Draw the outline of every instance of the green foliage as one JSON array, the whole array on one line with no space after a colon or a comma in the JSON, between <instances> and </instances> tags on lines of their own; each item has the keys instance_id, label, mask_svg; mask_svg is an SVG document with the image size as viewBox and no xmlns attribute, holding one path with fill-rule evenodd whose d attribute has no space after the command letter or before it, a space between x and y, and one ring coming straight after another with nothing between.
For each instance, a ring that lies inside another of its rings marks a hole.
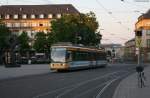
<instances>
[{"instance_id":1,"label":"green foliage","mask_svg":"<svg viewBox=\"0 0 150 98\"><path fill-rule=\"evenodd\" d=\"M96 45L100 42L96 39L98 38L96 33L95 33L98 27L99 26L94 13L92 12L85 14L74 14L61 16L63 17L57 20L52 21L52 32L55 34L53 34L55 39L57 39L54 41L65 42L71 42L75 44L83 44L87 46L90 45Z\"/></svg>"},{"instance_id":2,"label":"green foliage","mask_svg":"<svg viewBox=\"0 0 150 98\"><path fill-rule=\"evenodd\" d=\"M19 49L20 47L20 51L28 51L30 48L29 43L28 45L29 39L29 38L26 32L23 32L18 38L20 45Z\"/></svg>"},{"instance_id":3,"label":"green foliage","mask_svg":"<svg viewBox=\"0 0 150 98\"><path fill-rule=\"evenodd\" d=\"M1 22L0 23L0 50L3 49L7 48L9 45L9 41L8 43L9 39L10 35L11 35L11 31Z\"/></svg>"},{"instance_id":4,"label":"green foliage","mask_svg":"<svg viewBox=\"0 0 150 98\"><path fill-rule=\"evenodd\" d=\"M46 34L43 33L45 32L38 32L35 37L36 40L35 41L33 46L36 51L39 52L43 52L47 50L48 49L47 44L48 44L47 41Z\"/></svg>"},{"instance_id":5,"label":"green foliage","mask_svg":"<svg viewBox=\"0 0 150 98\"><path fill-rule=\"evenodd\" d=\"M53 43L57 42L56 38L55 37L55 33L51 32L52 33L48 33L47 36L47 46L49 50L50 48L50 47Z\"/></svg>"}]
</instances>

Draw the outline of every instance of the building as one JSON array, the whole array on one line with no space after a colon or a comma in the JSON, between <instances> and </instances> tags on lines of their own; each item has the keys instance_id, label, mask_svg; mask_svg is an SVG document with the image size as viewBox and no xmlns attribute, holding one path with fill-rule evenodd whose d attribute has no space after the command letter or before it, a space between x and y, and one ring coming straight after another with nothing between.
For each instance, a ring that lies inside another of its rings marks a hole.
<instances>
[{"instance_id":1,"label":"building","mask_svg":"<svg viewBox=\"0 0 150 98\"><path fill-rule=\"evenodd\" d=\"M150 11L149 9L146 13L141 15L138 19L138 20L135 25L135 31L141 30L142 32L142 52L143 58L145 62L150 62Z\"/></svg>"},{"instance_id":2,"label":"building","mask_svg":"<svg viewBox=\"0 0 150 98\"><path fill-rule=\"evenodd\" d=\"M136 52L135 39L134 37L133 39L129 40L126 42L125 41L124 54L124 60L126 61L130 61L135 62L137 59Z\"/></svg>"},{"instance_id":3,"label":"building","mask_svg":"<svg viewBox=\"0 0 150 98\"><path fill-rule=\"evenodd\" d=\"M102 44L101 47L104 48L107 53L107 55L109 58L110 59L115 59L121 61L123 60L124 51L124 47L120 44Z\"/></svg>"},{"instance_id":4,"label":"building","mask_svg":"<svg viewBox=\"0 0 150 98\"><path fill-rule=\"evenodd\" d=\"M36 32L47 32L51 31L51 21L55 19L61 18L62 15L67 14L77 14L80 12L70 4L59 4L57 5L8 5L0 6L0 20L4 22L6 25L13 33L18 34L24 31L28 33L29 37L33 36L35 33Z\"/></svg>"}]
</instances>

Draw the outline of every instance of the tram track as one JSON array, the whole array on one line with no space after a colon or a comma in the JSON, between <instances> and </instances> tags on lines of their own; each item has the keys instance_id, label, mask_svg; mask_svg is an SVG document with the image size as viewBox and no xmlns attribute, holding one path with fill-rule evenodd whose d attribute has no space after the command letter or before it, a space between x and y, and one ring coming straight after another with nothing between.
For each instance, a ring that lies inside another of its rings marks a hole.
<instances>
[{"instance_id":1,"label":"tram track","mask_svg":"<svg viewBox=\"0 0 150 98\"><path fill-rule=\"evenodd\" d=\"M62 96L67 96L67 94L69 94L74 91L76 90L74 89L80 89L83 85L83 87L91 83L92 83L94 84L95 82L94 81L98 82L97 83L94 85L97 86L93 88L92 86L90 90L89 86L87 89L89 88L89 90L87 90L87 91L80 94L72 98L80 98L81 95L85 95L83 94L91 91L93 91L91 90L102 86L105 84L106 86L108 82L109 83L110 81L118 78L118 74L119 75L122 73L128 72L126 71L122 70L124 71L120 71L108 73L103 76L97 77L89 80L83 81L79 83L74 84L66 87L61 88L48 92L38 95L32 98L47 98L52 95L54 95L52 94L56 95L52 97L57 98L67 98ZM99 84L100 82L98 81L103 81L101 80L105 81L103 83ZM53 94L56 93L57 93L57 94ZM77 97L78 96L80 97Z\"/></svg>"},{"instance_id":2,"label":"tram track","mask_svg":"<svg viewBox=\"0 0 150 98\"><path fill-rule=\"evenodd\" d=\"M96 97L102 90L106 85L114 79L121 77L127 73L133 72L134 65L112 65L105 68L90 69L84 70L80 70L68 72L64 72L58 73L54 72L47 74L32 76L6 80L0 82L0 96L3 98L96 98ZM105 92L108 96L107 91L114 91L114 89L112 89L112 85L115 84L117 85L116 81L118 82L118 80L116 80L109 86L109 89L104 90L104 91L101 95L102 97L100 98L112 98L110 97L105 97Z\"/></svg>"}]
</instances>

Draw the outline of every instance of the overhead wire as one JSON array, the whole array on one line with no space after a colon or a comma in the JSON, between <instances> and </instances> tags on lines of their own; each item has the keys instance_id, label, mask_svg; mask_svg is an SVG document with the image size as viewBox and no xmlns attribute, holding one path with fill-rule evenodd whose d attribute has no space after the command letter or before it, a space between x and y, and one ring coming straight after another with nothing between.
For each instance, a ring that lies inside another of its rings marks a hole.
<instances>
[{"instance_id":1,"label":"overhead wire","mask_svg":"<svg viewBox=\"0 0 150 98\"><path fill-rule=\"evenodd\" d=\"M125 0L121 1L132 6L134 6L138 8L140 7L141 9L146 8L147 8L147 7L140 5L138 5L134 3L130 2L127 0Z\"/></svg>"},{"instance_id":2,"label":"overhead wire","mask_svg":"<svg viewBox=\"0 0 150 98\"><path fill-rule=\"evenodd\" d=\"M112 11L110 11L104 7L100 1L98 0L95 1L106 11L106 13L110 15L112 19L116 21L117 20L119 20L113 15ZM131 29L123 24L122 23L121 21L117 21L119 22L115 22L119 24L124 28L129 31L133 31Z\"/></svg>"}]
</instances>

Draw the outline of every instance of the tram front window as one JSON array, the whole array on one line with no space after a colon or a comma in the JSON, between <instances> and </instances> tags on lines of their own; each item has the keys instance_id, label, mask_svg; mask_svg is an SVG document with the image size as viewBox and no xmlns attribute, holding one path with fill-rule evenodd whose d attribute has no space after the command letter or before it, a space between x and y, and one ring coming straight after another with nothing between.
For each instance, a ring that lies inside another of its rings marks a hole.
<instances>
[{"instance_id":1,"label":"tram front window","mask_svg":"<svg viewBox=\"0 0 150 98\"><path fill-rule=\"evenodd\" d=\"M66 49L64 48L52 48L51 53L51 58L52 62L65 62L66 56Z\"/></svg>"}]
</instances>

